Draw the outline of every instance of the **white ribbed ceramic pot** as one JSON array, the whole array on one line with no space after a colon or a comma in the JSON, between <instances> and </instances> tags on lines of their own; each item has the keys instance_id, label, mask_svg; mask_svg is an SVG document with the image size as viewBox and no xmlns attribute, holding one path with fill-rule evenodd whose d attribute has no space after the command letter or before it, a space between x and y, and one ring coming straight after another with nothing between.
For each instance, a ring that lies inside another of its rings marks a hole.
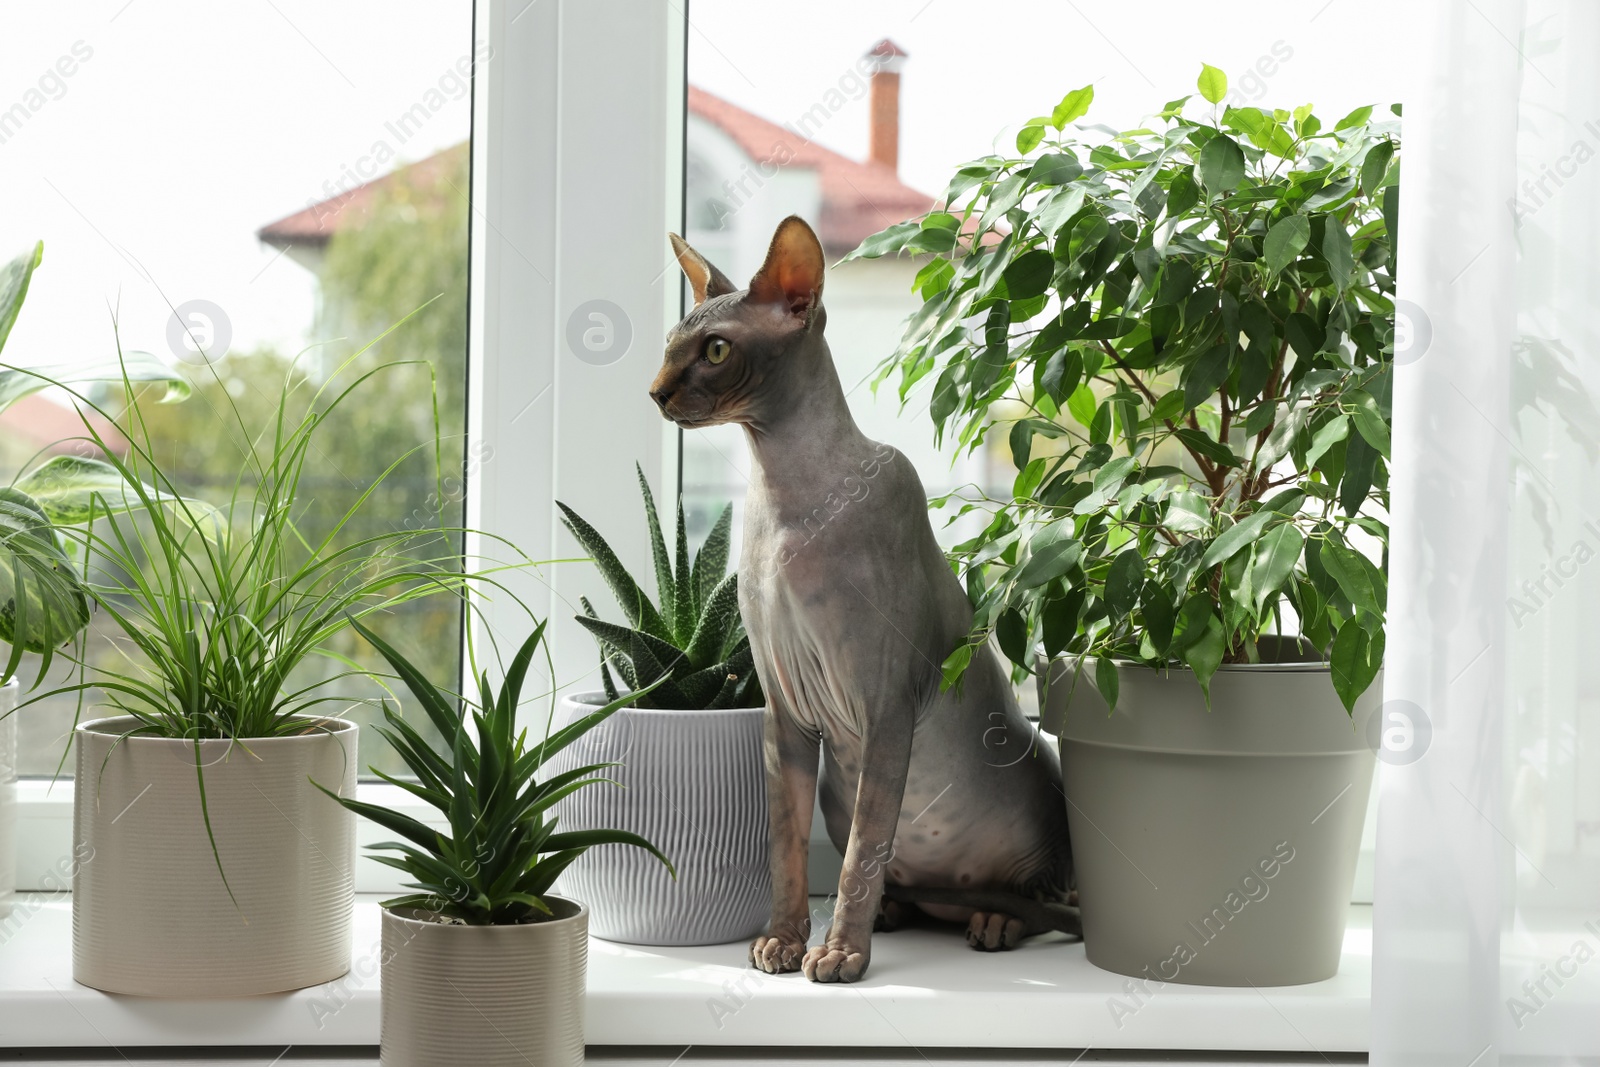
<instances>
[{"instance_id":1,"label":"white ribbed ceramic pot","mask_svg":"<svg viewBox=\"0 0 1600 1067\"><path fill-rule=\"evenodd\" d=\"M763 708L692 711L623 709L560 753L547 768L549 776L587 764L619 762L602 775L622 785L592 784L560 802L556 810L562 831L609 828L633 831L656 845L676 866L676 881L653 855L639 848L614 844L592 848L565 871L558 884L562 893L584 902L590 910L590 933L607 940L654 945L721 944L754 936L765 927L770 913L769 827L763 751ZM605 703L604 694L593 691L564 699L555 729L592 712Z\"/></svg>"},{"instance_id":2,"label":"white ribbed ceramic pot","mask_svg":"<svg viewBox=\"0 0 1600 1067\"><path fill-rule=\"evenodd\" d=\"M417 910L383 910L382 931L380 1063L385 1067L439 1067L450 1063L483 1067L575 1067L584 1063L584 1024L588 912L576 902L548 895L545 900L557 917L543 922L511 926L461 926L430 921Z\"/></svg>"},{"instance_id":3,"label":"white ribbed ceramic pot","mask_svg":"<svg viewBox=\"0 0 1600 1067\"><path fill-rule=\"evenodd\" d=\"M1103 969L1160 982L1223 986L1281 986L1321 981L1337 974L1376 753L1360 729L1381 706L1382 674L1357 702L1354 718L1345 711L1323 663L1223 665L1211 680L1209 709L1192 670L1118 663L1119 699L1112 713L1087 675L1073 688L1071 662L1053 663L1048 700L1041 689L1041 721L1059 729L1064 780L1087 959Z\"/></svg>"},{"instance_id":4,"label":"white ribbed ceramic pot","mask_svg":"<svg viewBox=\"0 0 1600 1067\"><path fill-rule=\"evenodd\" d=\"M343 720L321 720L322 728L294 736L200 742L206 802L223 873L219 873L202 815L193 742L125 735L136 721L123 717L88 722L77 727L74 819L76 866L73 884L74 979L104 991L154 996L223 997L286 991L332 981L350 968L355 816L312 786L312 780L351 797L356 787L357 727Z\"/></svg>"},{"instance_id":5,"label":"white ribbed ceramic pot","mask_svg":"<svg viewBox=\"0 0 1600 1067\"><path fill-rule=\"evenodd\" d=\"M18 777L17 719L14 714L19 686L15 679L0 688L0 918L9 915L13 905L16 882L16 857L18 817Z\"/></svg>"}]
</instances>

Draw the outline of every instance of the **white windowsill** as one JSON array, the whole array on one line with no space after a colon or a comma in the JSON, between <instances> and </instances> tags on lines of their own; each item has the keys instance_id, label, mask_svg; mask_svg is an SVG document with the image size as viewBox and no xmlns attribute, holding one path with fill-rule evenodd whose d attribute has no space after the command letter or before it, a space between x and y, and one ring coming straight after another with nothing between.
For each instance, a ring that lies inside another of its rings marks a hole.
<instances>
[{"instance_id":1,"label":"white windowsill","mask_svg":"<svg viewBox=\"0 0 1600 1067\"><path fill-rule=\"evenodd\" d=\"M1117 1026L1109 1005L1114 997L1131 1004L1123 977L1090 966L1081 946L1047 934L1010 953L982 954L969 950L954 930L910 929L877 936L868 978L853 986L819 986L798 975L766 976L744 966L745 945L663 949L590 941L587 1037L591 1046L801 1046L1268 1051L1303 1053L1361 1052L1366 1049L1371 969L1371 908L1352 904L1340 974L1314 985L1256 990L1166 985ZM378 910L374 896L358 903L353 972L335 983L289 994L213 1001L158 1000L104 994L72 982L70 896L25 893L1 928L10 934L0 946L0 1047L71 1047L372 1046L379 1036Z\"/></svg>"}]
</instances>

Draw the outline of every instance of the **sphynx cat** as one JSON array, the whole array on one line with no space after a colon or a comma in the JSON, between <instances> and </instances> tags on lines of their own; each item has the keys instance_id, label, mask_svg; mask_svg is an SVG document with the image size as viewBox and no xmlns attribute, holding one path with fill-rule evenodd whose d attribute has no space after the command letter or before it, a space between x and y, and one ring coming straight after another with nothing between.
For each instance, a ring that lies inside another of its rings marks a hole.
<instances>
[{"instance_id":1,"label":"sphynx cat","mask_svg":"<svg viewBox=\"0 0 1600 1067\"><path fill-rule=\"evenodd\" d=\"M967 636L974 612L934 537L920 478L902 453L865 438L852 419L824 334L824 253L812 229L796 216L778 226L765 262L743 291L676 235L671 244L693 290L695 307L668 335L664 365L650 392L666 417L685 429L737 422L746 430L754 466L744 517L738 600L768 700L764 747L769 796L773 901L770 928L749 947L751 964L771 974L799 970L816 982L854 982L868 970L873 930L895 926L910 903L936 918L967 923L968 943L983 950L1007 949L1045 928L1078 932L1076 909L1066 905L1073 871L1059 762L1018 708L1008 672L990 646L976 651L961 687L941 693L941 663ZM845 856L833 921L823 944L809 948L808 839L818 787L828 835Z\"/></svg>"}]
</instances>

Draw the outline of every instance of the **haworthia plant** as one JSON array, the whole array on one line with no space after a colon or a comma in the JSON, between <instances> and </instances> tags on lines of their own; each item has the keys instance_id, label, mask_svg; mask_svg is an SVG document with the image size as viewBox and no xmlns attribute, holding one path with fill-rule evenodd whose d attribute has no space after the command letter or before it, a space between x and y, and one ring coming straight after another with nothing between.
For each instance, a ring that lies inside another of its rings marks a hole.
<instances>
[{"instance_id":1,"label":"haworthia plant","mask_svg":"<svg viewBox=\"0 0 1600 1067\"><path fill-rule=\"evenodd\" d=\"M764 698L738 608L737 575L727 573L732 517L731 504L724 509L691 564L681 498L678 502L675 561L667 549L654 499L641 467L637 469L649 528L659 604L652 601L623 566L605 539L573 510L558 501L564 523L592 558L627 619L627 626L600 619L587 598L580 599L585 612L576 619L594 635L601 649L602 681L609 700L618 698L612 668L629 689L661 683L638 701L641 708L688 710L762 706Z\"/></svg>"},{"instance_id":2,"label":"haworthia plant","mask_svg":"<svg viewBox=\"0 0 1600 1067\"><path fill-rule=\"evenodd\" d=\"M1173 99L1146 128L1080 134L1072 125L1092 103L1092 86L1070 92L1055 110L1022 126L1014 155L991 155L958 169L939 208L868 238L852 255L925 254L913 286L924 301L877 380L898 371L900 398L929 378L934 429L970 451L985 447L1012 462L1017 474L1006 498L959 492L938 501L983 529L952 552L976 608L973 633L945 662L946 685L956 682L978 645L992 636L1020 671L1036 669L1038 651L1087 660L1115 703L1115 659L1191 667L1205 689L1221 663L1253 661L1263 633L1296 633L1330 661L1332 682L1348 709L1370 685L1383 658L1399 118L1360 107L1327 128L1307 104L1291 111L1225 106L1226 77L1206 66L1197 85L1205 102Z\"/></svg>"},{"instance_id":3,"label":"haworthia plant","mask_svg":"<svg viewBox=\"0 0 1600 1067\"><path fill-rule=\"evenodd\" d=\"M444 741L437 747L385 702L385 725L374 728L405 762L413 778L398 778L372 768L374 773L440 811L446 827L438 830L399 811L341 796L317 785L340 804L402 838L372 846L375 861L405 871L415 892L383 902L385 907L414 908L471 925L507 925L536 922L553 914L545 899L558 875L589 848L601 844L624 844L648 850L672 871L668 858L641 836L610 828L559 832L550 811L559 800L587 786L615 784L602 775L613 763L586 765L546 778L539 772L550 759L634 699L637 693L613 701L541 740L531 742L516 723L521 694L533 656L543 648L545 625L541 622L508 664L503 683L496 689L486 672L479 676L477 700L458 698L451 687L438 688L401 654L357 621L350 624L380 652Z\"/></svg>"}]
</instances>

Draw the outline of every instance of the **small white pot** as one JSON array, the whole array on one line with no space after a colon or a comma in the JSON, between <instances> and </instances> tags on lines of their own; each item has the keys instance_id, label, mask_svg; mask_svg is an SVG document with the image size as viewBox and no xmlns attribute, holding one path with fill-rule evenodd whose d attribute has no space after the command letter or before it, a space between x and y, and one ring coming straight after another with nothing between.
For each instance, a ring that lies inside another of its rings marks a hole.
<instances>
[{"instance_id":1,"label":"small white pot","mask_svg":"<svg viewBox=\"0 0 1600 1067\"><path fill-rule=\"evenodd\" d=\"M352 797L356 786L357 727L343 720L325 720L323 730L293 736L200 742L206 803L222 869L220 874L202 816L194 742L126 735L136 720L122 716L85 723L76 728L75 867L73 890L74 979L107 992L183 997L238 996L285 991L332 981L350 968L355 816L311 785L313 781Z\"/></svg>"},{"instance_id":2,"label":"small white pot","mask_svg":"<svg viewBox=\"0 0 1600 1067\"><path fill-rule=\"evenodd\" d=\"M584 1063L584 1024L588 914L580 903L556 897L544 898L557 917L543 922L509 926L444 925L413 909L384 910L382 919L380 1063L385 1067L435 1067L448 1063L479 1067L576 1067Z\"/></svg>"},{"instance_id":3,"label":"small white pot","mask_svg":"<svg viewBox=\"0 0 1600 1067\"><path fill-rule=\"evenodd\" d=\"M16 707L19 682L13 680L0 688L0 918L9 915L13 905L16 883L16 859L18 818L18 778L17 716L12 713Z\"/></svg>"},{"instance_id":4,"label":"small white pot","mask_svg":"<svg viewBox=\"0 0 1600 1067\"><path fill-rule=\"evenodd\" d=\"M549 776L587 764L618 762L600 775L621 785L597 784L578 791L556 805L560 831L609 828L635 832L659 848L675 864L676 881L654 855L633 846L605 845L591 849L565 871L558 883L561 892L584 902L591 911L590 932L607 940L654 945L720 944L750 938L764 929L770 913L769 826L763 751L763 708L686 711L623 708L551 760ZM589 692L564 699L552 732L605 704L604 693Z\"/></svg>"}]
</instances>

